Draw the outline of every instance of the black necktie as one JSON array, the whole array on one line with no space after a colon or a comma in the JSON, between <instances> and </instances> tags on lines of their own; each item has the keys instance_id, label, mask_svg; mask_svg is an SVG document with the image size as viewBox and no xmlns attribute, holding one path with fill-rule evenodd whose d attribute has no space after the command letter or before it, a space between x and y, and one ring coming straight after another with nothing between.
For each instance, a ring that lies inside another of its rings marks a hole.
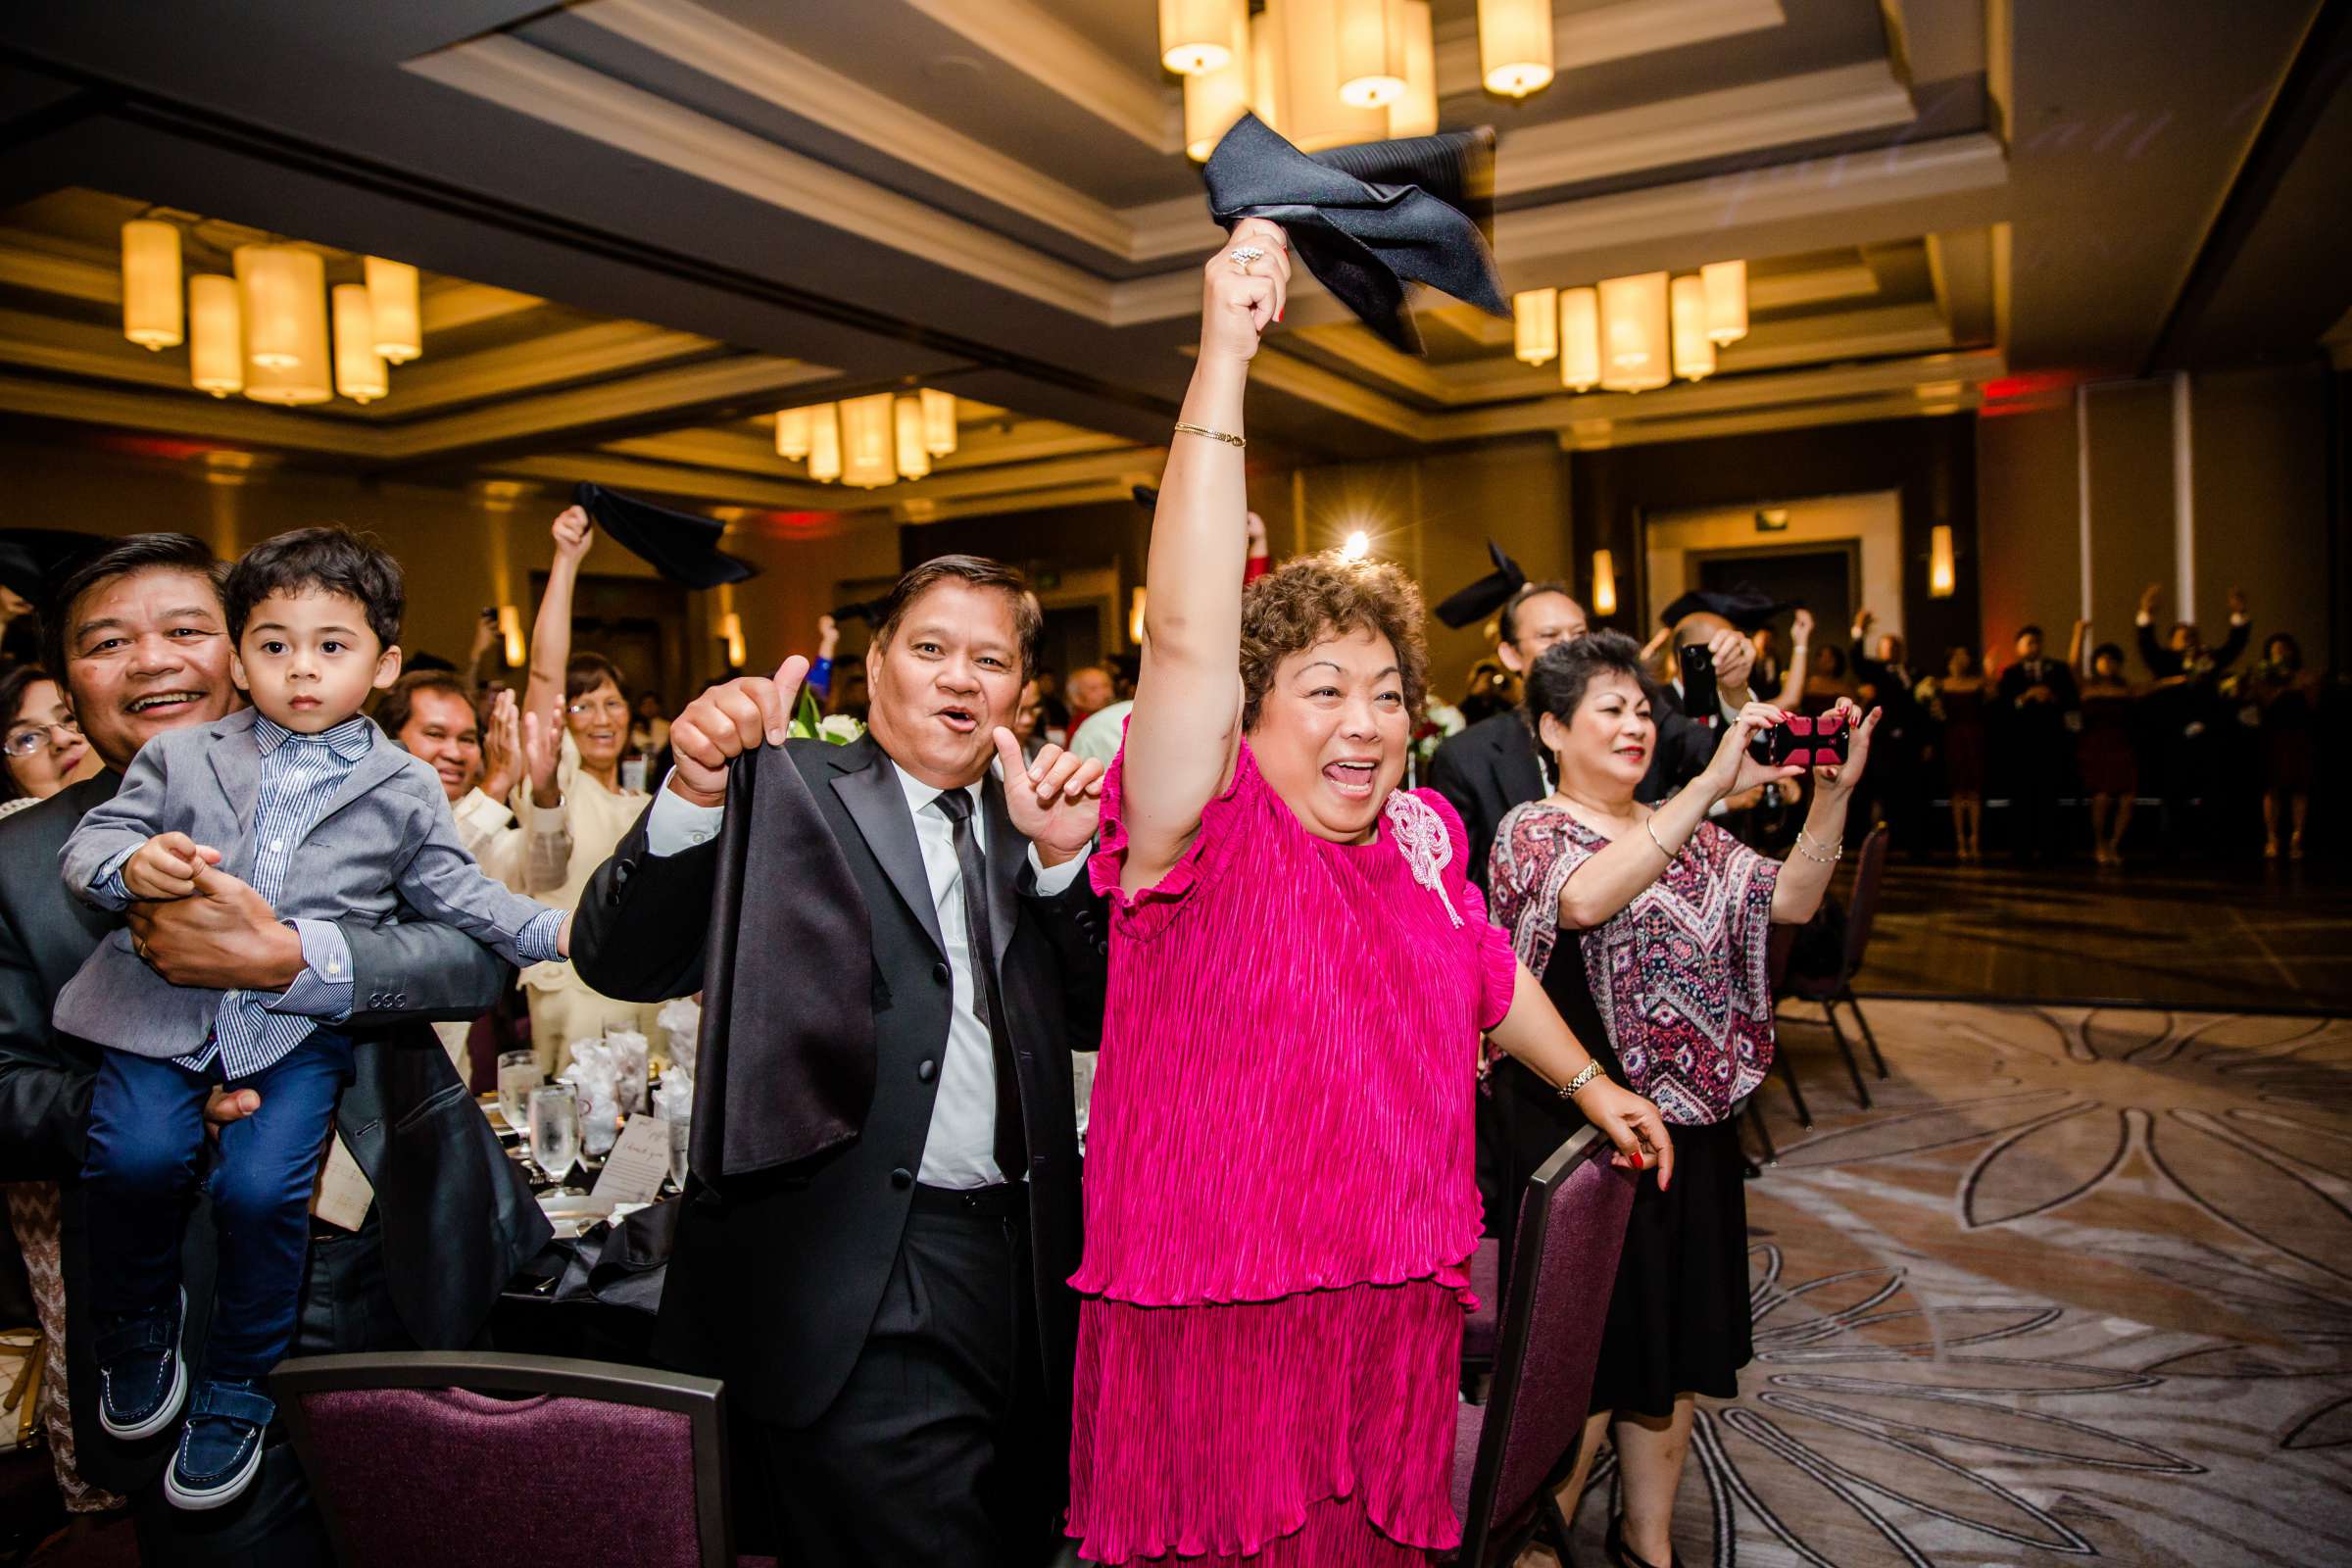
<instances>
[{"instance_id":1,"label":"black necktie","mask_svg":"<svg viewBox=\"0 0 2352 1568\"><path fill-rule=\"evenodd\" d=\"M973 1006L989 1030L995 1068L995 1159L1005 1181L1019 1180L1026 1168L1026 1153L1020 1101L996 966L990 913L990 884L985 858L970 819L974 805L968 791L957 789L941 793L934 804L951 820L961 882L961 892L971 961L977 972Z\"/></svg>"}]
</instances>

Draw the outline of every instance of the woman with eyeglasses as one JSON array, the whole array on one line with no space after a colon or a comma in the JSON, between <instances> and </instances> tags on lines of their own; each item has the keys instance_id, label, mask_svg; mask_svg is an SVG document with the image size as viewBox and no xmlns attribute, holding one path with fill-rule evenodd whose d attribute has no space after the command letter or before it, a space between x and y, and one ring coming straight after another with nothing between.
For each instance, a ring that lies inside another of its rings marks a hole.
<instances>
[{"instance_id":1,"label":"woman with eyeglasses","mask_svg":"<svg viewBox=\"0 0 2352 1568\"><path fill-rule=\"evenodd\" d=\"M608 858L648 804L646 790L623 785L619 766L630 746L631 706L621 673L610 660L594 652L571 652L571 620L579 566L592 542L593 528L585 513L576 506L558 515L551 528L557 551L534 623L522 711L526 775L514 803L518 815L543 844L568 840L568 855L534 853L519 890L558 906L575 906L597 867ZM654 1022L660 1006L610 999L590 989L569 963L543 963L521 973L532 1028L532 1048L545 1071L562 1072L573 1041L600 1037L608 1027L634 1029L653 1041L662 1038Z\"/></svg>"},{"instance_id":2,"label":"woman with eyeglasses","mask_svg":"<svg viewBox=\"0 0 2352 1568\"><path fill-rule=\"evenodd\" d=\"M40 802L68 785L94 774L101 764L79 733L60 685L41 666L20 665L0 678L0 717L5 719L5 767L0 769L0 818Z\"/></svg>"}]
</instances>

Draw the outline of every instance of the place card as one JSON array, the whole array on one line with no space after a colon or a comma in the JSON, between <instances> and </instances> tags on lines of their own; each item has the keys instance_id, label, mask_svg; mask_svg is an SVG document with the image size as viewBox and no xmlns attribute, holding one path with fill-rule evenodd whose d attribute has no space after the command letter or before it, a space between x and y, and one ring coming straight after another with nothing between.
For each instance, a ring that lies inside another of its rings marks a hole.
<instances>
[{"instance_id":1,"label":"place card","mask_svg":"<svg viewBox=\"0 0 2352 1568\"><path fill-rule=\"evenodd\" d=\"M591 1192L596 1199L617 1202L646 1203L655 1200L669 1170L669 1141L666 1121L642 1113L628 1117Z\"/></svg>"}]
</instances>

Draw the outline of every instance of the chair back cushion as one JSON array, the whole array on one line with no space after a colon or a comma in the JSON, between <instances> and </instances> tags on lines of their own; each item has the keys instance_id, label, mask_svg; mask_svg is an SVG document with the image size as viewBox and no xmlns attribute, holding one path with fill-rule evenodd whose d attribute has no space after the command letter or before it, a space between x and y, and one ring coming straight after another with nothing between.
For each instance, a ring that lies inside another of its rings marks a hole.
<instances>
[{"instance_id":1,"label":"chair back cushion","mask_svg":"<svg viewBox=\"0 0 2352 1568\"><path fill-rule=\"evenodd\" d=\"M1844 978L1850 980L1863 961L1880 896L1888 847L1888 829L1883 824L1867 834L1858 854L1855 877L1848 904Z\"/></svg>"},{"instance_id":2,"label":"chair back cushion","mask_svg":"<svg viewBox=\"0 0 2352 1568\"><path fill-rule=\"evenodd\" d=\"M1507 1326L1498 1378L1516 1378L1507 1404L1498 1393L1489 1405L1489 1424L1501 1415L1499 1473L1487 1524L1497 1532L1526 1509L1556 1463L1581 1436L1638 1175L1611 1165L1609 1146L1592 1134L1597 1147L1571 1166L1541 1204L1531 1196L1522 1207L1519 1237L1511 1258L1516 1290L1518 1269L1533 1267L1535 1273L1522 1358L1515 1368L1506 1363L1512 1348Z\"/></svg>"},{"instance_id":3,"label":"chair back cushion","mask_svg":"<svg viewBox=\"0 0 2352 1568\"><path fill-rule=\"evenodd\" d=\"M310 1393L302 1400L314 1434L312 1487L340 1522L353 1568L512 1568L514 1564L629 1563L634 1568L697 1568L701 1560L692 1421L682 1412L571 1396L494 1397L463 1389L375 1388Z\"/></svg>"}]
</instances>

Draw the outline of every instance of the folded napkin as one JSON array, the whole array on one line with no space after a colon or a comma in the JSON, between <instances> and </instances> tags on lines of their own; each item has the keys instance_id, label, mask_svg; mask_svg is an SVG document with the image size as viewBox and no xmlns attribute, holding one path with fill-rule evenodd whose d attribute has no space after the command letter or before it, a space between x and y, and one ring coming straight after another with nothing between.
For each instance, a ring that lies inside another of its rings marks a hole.
<instances>
[{"instance_id":1,"label":"folded napkin","mask_svg":"<svg viewBox=\"0 0 2352 1568\"><path fill-rule=\"evenodd\" d=\"M1413 355L1424 352L1420 334L1405 308L1405 283L1423 282L1496 316L1510 315L1485 229L1491 221L1494 131L1488 128L1379 142L1304 154L1251 114L1245 114L1213 150L1202 170L1213 217L1229 229L1246 217L1262 217L1285 227L1295 254L1321 283L1390 346Z\"/></svg>"}]
</instances>

